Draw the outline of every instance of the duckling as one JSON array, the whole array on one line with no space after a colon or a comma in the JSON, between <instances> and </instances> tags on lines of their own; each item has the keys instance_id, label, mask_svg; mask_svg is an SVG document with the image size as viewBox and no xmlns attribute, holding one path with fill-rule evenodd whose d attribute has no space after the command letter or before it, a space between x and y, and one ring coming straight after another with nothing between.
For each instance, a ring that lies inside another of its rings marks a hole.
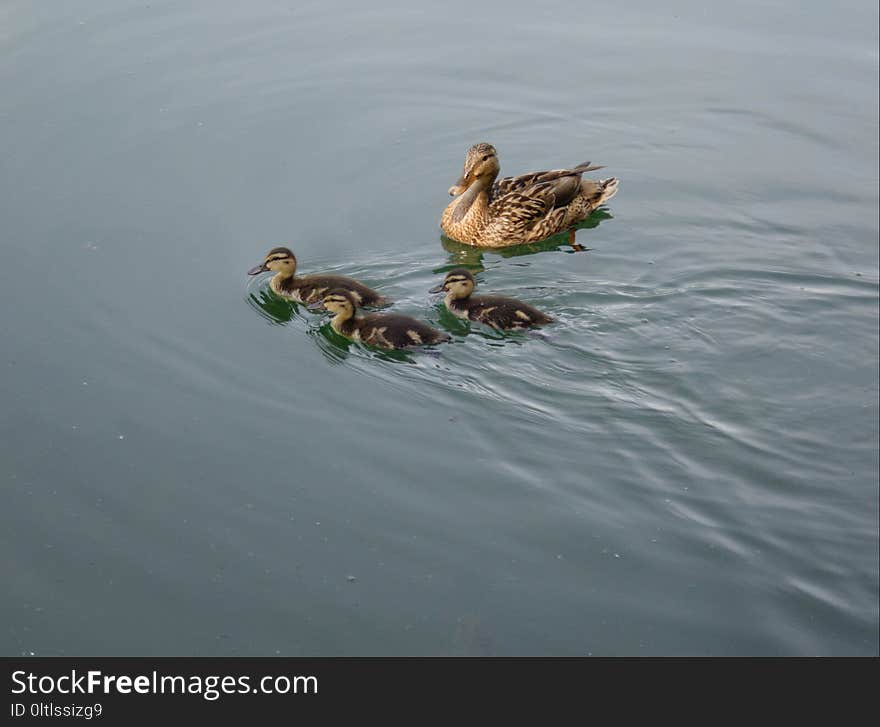
<instances>
[{"instance_id":1,"label":"duckling","mask_svg":"<svg viewBox=\"0 0 880 727\"><path fill-rule=\"evenodd\" d=\"M387 303L387 299L377 292L354 279L337 275L312 275L296 277L297 259L291 250L285 247L276 247L267 253L263 263L249 270L247 275L255 275L268 271L276 271L275 275L270 282L271 289L278 295L303 304L319 303L325 294L334 289L343 289L349 291L360 306L381 306Z\"/></svg>"},{"instance_id":2,"label":"duckling","mask_svg":"<svg viewBox=\"0 0 880 727\"><path fill-rule=\"evenodd\" d=\"M585 162L573 168L530 173L496 180L500 167L496 149L488 143L477 143L468 150L462 176L448 191L455 198L442 213L441 228L447 236L461 243L486 247L501 247L539 241L568 229L570 242L574 247L574 225L583 220L597 207L614 196L619 185L616 178L601 180L581 180L582 173L604 168Z\"/></svg>"},{"instance_id":3,"label":"duckling","mask_svg":"<svg viewBox=\"0 0 880 727\"><path fill-rule=\"evenodd\" d=\"M473 275L467 269L459 268L448 272L443 283L429 291L433 293L447 292L444 302L448 310L459 317L484 323L496 329L521 329L551 323L554 319L533 307L514 298L498 296L489 296L471 297L476 285Z\"/></svg>"},{"instance_id":4,"label":"duckling","mask_svg":"<svg viewBox=\"0 0 880 727\"><path fill-rule=\"evenodd\" d=\"M451 339L449 335L411 317L398 314L383 314L375 313L364 316L356 316L356 301L350 290L338 289L332 291L323 298L323 305L329 311L335 314L331 321L332 328L341 335L370 345L388 349L398 349L414 346L447 342Z\"/></svg>"}]
</instances>

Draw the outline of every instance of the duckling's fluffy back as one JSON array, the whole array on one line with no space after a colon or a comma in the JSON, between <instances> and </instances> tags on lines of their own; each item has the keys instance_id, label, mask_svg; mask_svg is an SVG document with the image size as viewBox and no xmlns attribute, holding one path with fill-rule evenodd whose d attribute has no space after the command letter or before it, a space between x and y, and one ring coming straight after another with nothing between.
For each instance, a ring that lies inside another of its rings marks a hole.
<instances>
[{"instance_id":1,"label":"duckling's fluffy back","mask_svg":"<svg viewBox=\"0 0 880 727\"><path fill-rule=\"evenodd\" d=\"M450 341L450 336L444 332L436 329L423 322L411 317L399 314L376 314L367 315L356 320L360 340L367 344L390 348L402 348L413 346L435 344Z\"/></svg>"},{"instance_id":2,"label":"duckling's fluffy back","mask_svg":"<svg viewBox=\"0 0 880 727\"><path fill-rule=\"evenodd\" d=\"M308 304L320 301L328 291L343 289L351 293L357 305L371 307L385 305L387 301L382 295L359 281L345 276L316 274L312 275L300 276L281 281L280 286L283 293L294 297L301 302Z\"/></svg>"},{"instance_id":3,"label":"duckling's fluffy back","mask_svg":"<svg viewBox=\"0 0 880 727\"><path fill-rule=\"evenodd\" d=\"M530 305L516 299L499 296L472 296L465 299L450 301L450 307L454 313L462 313L469 319L481 322L499 329L518 329L551 323L554 319Z\"/></svg>"}]
</instances>

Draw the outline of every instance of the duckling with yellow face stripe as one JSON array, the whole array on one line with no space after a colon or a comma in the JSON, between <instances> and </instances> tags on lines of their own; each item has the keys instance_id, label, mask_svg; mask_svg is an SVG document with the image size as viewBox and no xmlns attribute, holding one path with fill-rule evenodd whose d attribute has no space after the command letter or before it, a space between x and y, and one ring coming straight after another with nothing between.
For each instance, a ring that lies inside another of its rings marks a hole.
<instances>
[{"instance_id":1,"label":"duckling with yellow face stripe","mask_svg":"<svg viewBox=\"0 0 880 727\"><path fill-rule=\"evenodd\" d=\"M446 292L444 303L449 311L459 317L483 323L500 330L507 329L521 329L551 323L554 319L535 308L514 298L498 296L472 296L476 284L473 275L466 269L460 268L448 272L443 284L432 289L431 293Z\"/></svg>"},{"instance_id":2,"label":"duckling with yellow face stripe","mask_svg":"<svg viewBox=\"0 0 880 727\"><path fill-rule=\"evenodd\" d=\"M408 347L446 342L450 340L449 335L411 317L398 314L385 314L375 313L364 316L356 316L356 302L352 293L342 288L331 292L323 298L323 306L334 315L331 321L332 329L343 336L369 345L387 349L399 349Z\"/></svg>"},{"instance_id":3,"label":"duckling with yellow face stripe","mask_svg":"<svg viewBox=\"0 0 880 727\"><path fill-rule=\"evenodd\" d=\"M326 294L335 289L342 289L350 292L357 304L363 306L382 306L388 302L384 297L367 286L354 279L337 275L312 275L296 277L297 261L292 251L285 247L276 247L267 253L263 263L248 271L248 275L255 275L272 270L276 273L270 282L270 287L276 294L300 303L311 304L320 302Z\"/></svg>"}]
</instances>

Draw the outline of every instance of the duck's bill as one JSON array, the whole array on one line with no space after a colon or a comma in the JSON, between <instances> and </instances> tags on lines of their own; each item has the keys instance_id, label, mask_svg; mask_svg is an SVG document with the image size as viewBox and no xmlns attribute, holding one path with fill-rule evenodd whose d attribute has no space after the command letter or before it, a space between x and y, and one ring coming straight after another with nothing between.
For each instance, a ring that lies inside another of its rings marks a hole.
<instances>
[{"instance_id":1,"label":"duck's bill","mask_svg":"<svg viewBox=\"0 0 880 727\"><path fill-rule=\"evenodd\" d=\"M467 185L464 177L461 177L454 185L450 187L448 191L449 195L454 197L459 195L466 191Z\"/></svg>"},{"instance_id":2,"label":"duck's bill","mask_svg":"<svg viewBox=\"0 0 880 727\"><path fill-rule=\"evenodd\" d=\"M429 293L440 293L444 292L444 284L440 284L440 285L434 287L429 290Z\"/></svg>"},{"instance_id":3,"label":"duck's bill","mask_svg":"<svg viewBox=\"0 0 880 727\"><path fill-rule=\"evenodd\" d=\"M265 264L261 264L252 268L247 271L247 274L251 276L259 274L268 271L268 269Z\"/></svg>"}]
</instances>

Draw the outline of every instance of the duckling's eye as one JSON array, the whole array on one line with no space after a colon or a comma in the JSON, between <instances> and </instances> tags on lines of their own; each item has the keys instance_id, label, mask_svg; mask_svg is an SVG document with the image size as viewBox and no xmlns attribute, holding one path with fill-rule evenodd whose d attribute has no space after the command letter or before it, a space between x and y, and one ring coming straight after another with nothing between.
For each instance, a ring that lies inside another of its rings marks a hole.
<instances>
[{"instance_id":1,"label":"duckling's eye","mask_svg":"<svg viewBox=\"0 0 880 727\"><path fill-rule=\"evenodd\" d=\"M483 155L482 161L485 161L489 159L490 157L490 155L485 155L484 157Z\"/></svg>"}]
</instances>

